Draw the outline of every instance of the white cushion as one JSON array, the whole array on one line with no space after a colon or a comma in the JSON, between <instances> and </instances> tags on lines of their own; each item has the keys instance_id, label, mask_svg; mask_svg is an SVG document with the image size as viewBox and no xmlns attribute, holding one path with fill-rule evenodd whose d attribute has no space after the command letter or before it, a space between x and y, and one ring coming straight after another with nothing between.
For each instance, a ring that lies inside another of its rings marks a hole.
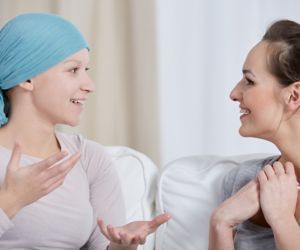
<instances>
[{"instance_id":1,"label":"white cushion","mask_svg":"<svg viewBox=\"0 0 300 250\"><path fill-rule=\"evenodd\" d=\"M156 182L158 171L157 167L154 164L147 156L128 147L106 147L107 151L112 157L118 173L119 175L125 202L127 222L130 222L136 220L150 220L155 214L155 204ZM139 246L138 250L154 250L154 245L155 235L153 234L147 238L145 245Z\"/></svg>"},{"instance_id":2,"label":"white cushion","mask_svg":"<svg viewBox=\"0 0 300 250\"><path fill-rule=\"evenodd\" d=\"M194 156L179 159L169 164L161 170L158 182L157 201L157 209L159 213L166 211L173 217L167 224L160 227L156 233L156 241L155 250L200 250L208 249L208 239L209 221L212 210L220 203L222 179L227 172L236 167L242 162L246 160L266 157L266 155L251 154L253 155L245 155L225 157L217 156Z\"/></svg>"}]
</instances>

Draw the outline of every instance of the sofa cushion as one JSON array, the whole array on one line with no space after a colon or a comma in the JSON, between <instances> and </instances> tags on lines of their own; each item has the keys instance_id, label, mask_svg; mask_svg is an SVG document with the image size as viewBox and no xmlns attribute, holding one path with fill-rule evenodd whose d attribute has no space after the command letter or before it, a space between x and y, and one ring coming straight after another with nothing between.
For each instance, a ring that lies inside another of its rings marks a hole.
<instances>
[{"instance_id":1,"label":"sofa cushion","mask_svg":"<svg viewBox=\"0 0 300 250\"><path fill-rule=\"evenodd\" d=\"M208 241L209 221L212 210L220 203L222 182L224 176L227 172L236 167L245 160L263 158L267 156L264 154L254 154L250 155L231 156L225 157L209 155L187 157L178 159L161 169L158 182L157 201L157 209L159 213L166 211L173 217L167 224L160 227L156 233L156 250L196 250L208 249Z\"/></svg>"},{"instance_id":2,"label":"sofa cushion","mask_svg":"<svg viewBox=\"0 0 300 250\"><path fill-rule=\"evenodd\" d=\"M106 147L107 151L111 155L119 176L124 197L125 202L127 222L138 220L150 220L155 214L155 203L156 185L156 181L158 170L154 163L145 155L130 148L126 147ZM155 235L153 234L148 237L145 245L139 246L138 250L154 250L154 245Z\"/></svg>"}]
</instances>

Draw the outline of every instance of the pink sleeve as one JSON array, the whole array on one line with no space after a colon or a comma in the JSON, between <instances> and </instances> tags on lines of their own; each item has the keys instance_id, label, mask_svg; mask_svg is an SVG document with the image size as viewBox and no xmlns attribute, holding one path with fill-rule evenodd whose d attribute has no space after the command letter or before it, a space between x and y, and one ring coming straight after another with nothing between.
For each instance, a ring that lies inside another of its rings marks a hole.
<instances>
[{"instance_id":1,"label":"pink sleeve","mask_svg":"<svg viewBox=\"0 0 300 250\"><path fill-rule=\"evenodd\" d=\"M101 233L96 223L98 217L102 218L106 224L111 224L115 226L126 224L125 213L125 206L118 175L110 157L106 152L104 147L97 143L88 140L84 140L82 149L83 156L82 154L83 165L85 166L90 189L90 201L93 208L94 216L94 221L93 230L89 239L86 245L87 249L94 250L104 250L109 242Z\"/></svg>"},{"instance_id":2,"label":"pink sleeve","mask_svg":"<svg viewBox=\"0 0 300 250\"><path fill-rule=\"evenodd\" d=\"M3 210L0 207L0 239L4 233L12 227L13 227L13 223L12 222Z\"/></svg>"}]
</instances>

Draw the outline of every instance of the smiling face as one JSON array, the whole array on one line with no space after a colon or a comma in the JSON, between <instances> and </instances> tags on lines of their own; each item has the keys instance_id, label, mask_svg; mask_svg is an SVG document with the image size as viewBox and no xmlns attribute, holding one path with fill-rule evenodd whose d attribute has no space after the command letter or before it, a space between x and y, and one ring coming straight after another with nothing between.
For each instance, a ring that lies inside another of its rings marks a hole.
<instances>
[{"instance_id":1,"label":"smiling face","mask_svg":"<svg viewBox=\"0 0 300 250\"><path fill-rule=\"evenodd\" d=\"M240 103L241 121L241 126L239 131L242 136L262 138L272 141L278 132L282 121L284 109L283 95L284 89L279 83L277 79L270 73L267 67L268 43L263 41L257 44L249 53L243 67L243 77L233 89L230 95L231 99Z\"/></svg>"},{"instance_id":2,"label":"smiling face","mask_svg":"<svg viewBox=\"0 0 300 250\"><path fill-rule=\"evenodd\" d=\"M65 124L73 126L78 125L83 105L87 98L88 94L94 90L94 86L87 72L89 60L89 53L87 49L83 49L67 58L62 62L36 77L32 79L33 88L32 95L32 101L36 111L44 120L54 125L57 124Z\"/></svg>"}]
</instances>

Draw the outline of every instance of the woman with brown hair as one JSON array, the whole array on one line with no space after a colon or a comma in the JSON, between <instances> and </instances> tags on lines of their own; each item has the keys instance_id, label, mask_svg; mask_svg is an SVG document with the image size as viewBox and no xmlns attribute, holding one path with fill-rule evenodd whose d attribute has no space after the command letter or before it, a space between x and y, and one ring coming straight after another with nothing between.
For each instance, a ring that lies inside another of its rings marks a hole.
<instances>
[{"instance_id":1,"label":"woman with brown hair","mask_svg":"<svg viewBox=\"0 0 300 250\"><path fill-rule=\"evenodd\" d=\"M279 149L281 155L261 160L246 161L245 165L231 171L224 179L224 202L217 207L211 216L209 250L223 249L230 250L234 249L239 250L293 250L300 249L300 229L299 225L300 213L300 199L298 195L298 182L300 178L300 156L299 152L300 146L300 24L289 20L282 20L276 22L268 29L260 42L251 49L245 61L243 68L243 77L231 92L230 97L233 101L239 101L241 126L239 130L240 134L245 137L255 137L270 141Z\"/></svg>"}]
</instances>

